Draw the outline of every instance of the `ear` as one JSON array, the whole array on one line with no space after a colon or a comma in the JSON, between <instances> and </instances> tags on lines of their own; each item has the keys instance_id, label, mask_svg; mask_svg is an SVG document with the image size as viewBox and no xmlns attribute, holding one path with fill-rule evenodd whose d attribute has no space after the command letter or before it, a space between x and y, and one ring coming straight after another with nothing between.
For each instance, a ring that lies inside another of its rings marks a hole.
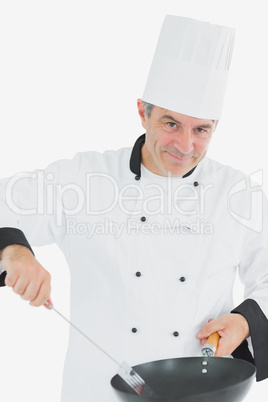
<instances>
[{"instance_id":1,"label":"ear","mask_svg":"<svg viewBox=\"0 0 268 402\"><path fill-rule=\"evenodd\" d=\"M146 130L146 122L145 109L143 105L143 101L139 98L137 101L138 112L141 119L141 123L144 129Z\"/></svg>"}]
</instances>

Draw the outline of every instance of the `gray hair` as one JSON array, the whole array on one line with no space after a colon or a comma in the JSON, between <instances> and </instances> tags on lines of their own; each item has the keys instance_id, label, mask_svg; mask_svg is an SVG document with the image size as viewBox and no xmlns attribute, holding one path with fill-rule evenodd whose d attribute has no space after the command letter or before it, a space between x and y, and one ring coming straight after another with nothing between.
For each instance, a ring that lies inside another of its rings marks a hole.
<instances>
[{"instance_id":1,"label":"gray hair","mask_svg":"<svg viewBox=\"0 0 268 402\"><path fill-rule=\"evenodd\" d=\"M156 106L154 105L144 101L142 101L143 103L143 105L145 109L145 114L149 119L151 116L152 109ZM214 130L215 130L218 124L219 120L211 120L215 122L215 126Z\"/></svg>"},{"instance_id":2,"label":"gray hair","mask_svg":"<svg viewBox=\"0 0 268 402\"><path fill-rule=\"evenodd\" d=\"M149 118L150 118L152 110L153 109L155 105L149 103L144 101L142 101L143 103L143 105L145 109L145 115Z\"/></svg>"}]
</instances>

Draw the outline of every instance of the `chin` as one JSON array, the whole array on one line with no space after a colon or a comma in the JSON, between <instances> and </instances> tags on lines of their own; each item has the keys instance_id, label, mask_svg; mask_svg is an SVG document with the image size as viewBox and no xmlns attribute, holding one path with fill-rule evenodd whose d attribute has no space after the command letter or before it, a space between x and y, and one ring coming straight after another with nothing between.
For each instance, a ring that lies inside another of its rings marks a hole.
<instances>
[{"instance_id":1,"label":"chin","mask_svg":"<svg viewBox=\"0 0 268 402\"><path fill-rule=\"evenodd\" d=\"M175 176L182 176L190 171L194 166L194 164L188 164L190 165L182 166L175 166L173 165L166 167L165 171L170 173Z\"/></svg>"},{"instance_id":2,"label":"chin","mask_svg":"<svg viewBox=\"0 0 268 402\"><path fill-rule=\"evenodd\" d=\"M165 173L165 176L171 175L172 176L180 177L187 173L187 172L192 169L191 168L187 169L181 169L177 170L179 169L169 168L171 169L166 169L162 171Z\"/></svg>"}]
</instances>

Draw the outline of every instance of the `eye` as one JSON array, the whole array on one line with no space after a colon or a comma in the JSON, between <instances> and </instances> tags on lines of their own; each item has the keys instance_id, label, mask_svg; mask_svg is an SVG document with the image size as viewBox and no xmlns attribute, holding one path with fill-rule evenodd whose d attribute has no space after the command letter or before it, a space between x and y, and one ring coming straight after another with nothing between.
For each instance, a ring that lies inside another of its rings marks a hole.
<instances>
[{"instance_id":1,"label":"eye","mask_svg":"<svg viewBox=\"0 0 268 402\"><path fill-rule=\"evenodd\" d=\"M173 122L168 122L166 123L170 128L174 128L177 127L177 124Z\"/></svg>"},{"instance_id":2,"label":"eye","mask_svg":"<svg viewBox=\"0 0 268 402\"><path fill-rule=\"evenodd\" d=\"M205 134L207 131L204 129L200 127L196 128L196 131L201 134Z\"/></svg>"}]
</instances>

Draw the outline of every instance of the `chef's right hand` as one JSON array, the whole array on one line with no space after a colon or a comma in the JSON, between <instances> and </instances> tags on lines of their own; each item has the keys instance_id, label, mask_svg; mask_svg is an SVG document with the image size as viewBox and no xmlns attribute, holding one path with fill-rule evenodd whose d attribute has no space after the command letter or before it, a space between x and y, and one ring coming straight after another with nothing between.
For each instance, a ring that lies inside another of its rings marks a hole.
<instances>
[{"instance_id":1,"label":"chef's right hand","mask_svg":"<svg viewBox=\"0 0 268 402\"><path fill-rule=\"evenodd\" d=\"M50 297L51 289L51 276L41 265L36 259L32 253L27 247L19 245L11 245L4 248L1 253L2 266L7 273L5 280L5 284L13 289L13 291L24 299L30 301L30 305L35 306L41 306L47 301L52 305ZM49 309L49 307L45 305L45 307Z\"/></svg>"}]
</instances>

